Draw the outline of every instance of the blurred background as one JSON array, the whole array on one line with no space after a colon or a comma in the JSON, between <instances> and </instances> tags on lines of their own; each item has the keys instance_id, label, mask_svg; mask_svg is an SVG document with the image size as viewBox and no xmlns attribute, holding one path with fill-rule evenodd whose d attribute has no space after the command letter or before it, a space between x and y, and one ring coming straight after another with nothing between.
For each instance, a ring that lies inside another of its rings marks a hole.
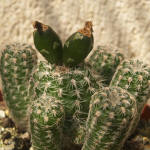
<instances>
[{"instance_id":1,"label":"blurred background","mask_svg":"<svg viewBox=\"0 0 150 150\"><path fill-rule=\"evenodd\" d=\"M85 21L90 20L93 22L95 44L94 48L98 45L104 45L116 47L123 50L128 56L137 57L144 60L145 62L150 63L150 11L150 0L110 0L47 0L0 0L0 41L1 45L16 41L27 42L33 45L32 34L33 31L32 22L36 20L40 21L45 24L50 25L60 36L63 41L69 36L77 30L83 27Z\"/></svg>"}]
</instances>

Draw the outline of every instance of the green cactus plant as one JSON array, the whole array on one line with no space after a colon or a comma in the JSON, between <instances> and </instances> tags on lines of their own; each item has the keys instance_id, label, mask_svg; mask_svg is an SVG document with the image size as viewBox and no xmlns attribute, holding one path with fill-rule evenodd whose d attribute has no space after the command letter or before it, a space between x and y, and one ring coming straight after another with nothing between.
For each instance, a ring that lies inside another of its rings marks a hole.
<instances>
[{"instance_id":1,"label":"green cactus plant","mask_svg":"<svg viewBox=\"0 0 150 150\"><path fill-rule=\"evenodd\" d=\"M64 111L63 106L61 101L52 96L42 95L40 98L33 101L31 109L32 109L32 112L30 116L30 128L32 135L32 146L34 149L35 150L61 150L62 144L62 129L64 118Z\"/></svg>"},{"instance_id":2,"label":"green cactus plant","mask_svg":"<svg viewBox=\"0 0 150 150\"><path fill-rule=\"evenodd\" d=\"M117 86L127 90L129 92L136 98L137 107L137 111L138 113L136 116L136 121L135 121L132 129L132 133L134 132L140 119L140 114L141 114L145 104L150 96L150 67L142 62L142 61L131 59L133 60L124 60L117 69L114 75L110 84L110 86Z\"/></svg>"},{"instance_id":3,"label":"green cactus plant","mask_svg":"<svg viewBox=\"0 0 150 150\"><path fill-rule=\"evenodd\" d=\"M34 29L35 27L35 31L33 33L33 37L35 46L39 52L43 55L48 62L53 63L60 65L62 64L62 43L59 37L55 31L50 27L47 25L45 25L39 22L40 21L36 21L33 24Z\"/></svg>"},{"instance_id":4,"label":"green cactus plant","mask_svg":"<svg viewBox=\"0 0 150 150\"><path fill-rule=\"evenodd\" d=\"M28 111L28 107L30 102L30 98L28 96L28 92L29 80L31 73L33 69L36 65L37 61L36 51L30 46L26 44L22 44L16 43L14 44L7 45L1 50L0 65L0 72L2 83L2 91L4 98L5 101L10 113L12 119L15 123L16 127L20 130L27 130L28 126L28 115L29 117Z\"/></svg>"},{"instance_id":5,"label":"green cactus plant","mask_svg":"<svg viewBox=\"0 0 150 150\"><path fill-rule=\"evenodd\" d=\"M124 55L118 50L116 50L112 48L104 46L99 46L94 50L92 50L88 57L85 59L85 63L93 73L93 76L98 79L99 78L103 79L103 83L107 85L105 86L109 86L109 85L114 73L115 73L117 67L124 59Z\"/></svg>"},{"instance_id":6,"label":"green cactus plant","mask_svg":"<svg viewBox=\"0 0 150 150\"><path fill-rule=\"evenodd\" d=\"M117 86L127 90L129 92L134 95L137 101L138 111L140 114L142 110L141 110L144 106L147 100L150 95L150 68L145 64L141 61L131 59L133 60L124 60L117 69L114 75L110 84L110 86Z\"/></svg>"},{"instance_id":7,"label":"green cactus plant","mask_svg":"<svg viewBox=\"0 0 150 150\"><path fill-rule=\"evenodd\" d=\"M86 124L86 135L84 144L81 150L119 150L122 148L125 141L129 135L131 130L132 125L134 121L137 111L136 101L134 97L130 93L123 89L119 87L111 87L109 88L107 87L93 95L92 98L89 108L89 112L88 117Z\"/></svg>"},{"instance_id":8,"label":"green cactus plant","mask_svg":"<svg viewBox=\"0 0 150 150\"><path fill-rule=\"evenodd\" d=\"M75 69L62 66L57 66L40 61L38 66L33 75L30 82L31 87L30 88L32 92L33 90L33 95L31 92L33 99L43 99L43 95L47 96L51 96L62 102L65 112L65 117L63 129L64 139L63 143L65 143L65 139L69 138L70 142L70 146L71 145L75 144L76 135L76 131L77 131L79 126L84 125L88 114L88 107L90 102L90 98L93 93L102 86L101 83L96 83L96 81L89 73L88 69L84 68L84 66ZM67 145L69 146L69 142L67 140ZM79 137L84 136L82 135L78 135ZM36 109L36 106L32 107ZM83 143L81 141L77 143ZM64 144L64 148L66 145ZM31 132L33 135L32 131Z\"/></svg>"},{"instance_id":9,"label":"green cactus plant","mask_svg":"<svg viewBox=\"0 0 150 150\"><path fill-rule=\"evenodd\" d=\"M92 26L92 22L88 21L85 24L84 28L79 30L70 36L66 41L64 45L63 52L63 63L67 66L76 66L83 62L85 58L89 53L92 49L93 48L94 40L92 32L93 32Z\"/></svg>"},{"instance_id":10,"label":"green cactus plant","mask_svg":"<svg viewBox=\"0 0 150 150\"><path fill-rule=\"evenodd\" d=\"M40 53L45 57L45 61L37 60L36 53L31 47L25 44L14 44L6 46L1 52L0 63L0 72L2 81L4 98L17 128L21 127L23 129L30 128L33 150L71 150L78 147L83 150L121 150L125 142L135 129L139 120L140 114L150 94L150 67L137 60L124 60L125 58L122 52L109 50L107 47L99 47L90 53L93 47L92 22L86 22L84 28L71 35L66 41L63 49L61 41L57 34L50 27L39 22L35 21L33 25L35 29L33 36L35 46Z\"/></svg>"}]
</instances>

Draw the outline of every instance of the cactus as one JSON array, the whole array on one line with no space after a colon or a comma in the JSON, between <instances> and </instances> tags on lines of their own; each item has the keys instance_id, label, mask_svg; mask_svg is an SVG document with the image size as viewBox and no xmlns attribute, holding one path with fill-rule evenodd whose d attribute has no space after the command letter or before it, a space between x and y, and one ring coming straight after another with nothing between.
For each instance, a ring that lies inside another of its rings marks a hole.
<instances>
[{"instance_id":1,"label":"cactus","mask_svg":"<svg viewBox=\"0 0 150 150\"><path fill-rule=\"evenodd\" d=\"M32 136L32 145L34 149L35 150L61 150L62 142L62 129L64 117L64 112L63 108L62 103L61 101L52 96L48 96L43 94L40 98L33 101L32 106L32 112L30 116L30 125Z\"/></svg>"},{"instance_id":2,"label":"cactus","mask_svg":"<svg viewBox=\"0 0 150 150\"><path fill-rule=\"evenodd\" d=\"M4 47L1 52L0 63L0 72L2 83L2 91L4 98L5 101L8 108L13 121L15 122L16 127L20 130L27 130L28 126L28 115L29 117L28 111L28 107L30 102L30 98L28 96L28 91L29 81L30 75L33 69L36 64L37 59L35 50L30 46L26 44L22 44L16 43L15 44L11 44Z\"/></svg>"},{"instance_id":3,"label":"cactus","mask_svg":"<svg viewBox=\"0 0 150 150\"><path fill-rule=\"evenodd\" d=\"M89 112L88 117L86 124L86 135L84 144L81 150L119 150L121 149L131 130L132 125L134 121L135 116L137 112L136 100L135 99L129 92L118 87L111 87L109 88L107 87L93 95L92 98L89 108Z\"/></svg>"},{"instance_id":4,"label":"cactus","mask_svg":"<svg viewBox=\"0 0 150 150\"><path fill-rule=\"evenodd\" d=\"M60 65L62 64L62 43L59 37L55 31L50 27L47 25L45 25L37 21L36 20L33 24L33 26L35 29L35 31L33 33L33 37L35 46L40 53L46 58L48 62L53 63Z\"/></svg>"},{"instance_id":5,"label":"cactus","mask_svg":"<svg viewBox=\"0 0 150 150\"><path fill-rule=\"evenodd\" d=\"M30 80L31 84L30 91L34 91L32 95L33 95L33 99L44 99L40 97L44 96L42 95L48 96L52 96L63 103L63 105L65 112L65 117L63 129L64 138L64 142L62 143L66 143L65 140L66 139L70 138L70 142L71 146L73 144L76 137L75 138L75 133L79 126L83 125L85 123L88 113L88 107L90 102L90 98L93 93L98 89L100 88L101 84L96 83L95 79L91 77L87 69L84 68L84 66L75 69L62 66L57 66L50 64L41 61L33 74L31 81ZM67 140L67 144L69 147L69 143ZM82 136L84 135L79 135ZM64 147L66 146L65 144Z\"/></svg>"},{"instance_id":6,"label":"cactus","mask_svg":"<svg viewBox=\"0 0 150 150\"><path fill-rule=\"evenodd\" d=\"M124 60L121 64L117 69L114 75L110 84L110 86L117 86L127 90L129 92L135 96L137 103L138 111L140 114L144 106L147 101L147 100L150 95L150 67L149 67L141 61L137 60Z\"/></svg>"},{"instance_id":7,"label":"cactus","mask_svg":"<svg viewBox=\"0 0 150 150\"><path fill-rule=\"evenodd\" d=\"M101 80L103 77L103 83L109 86L109 85L114 73L115 73L117 67L121 62L124 58L124 55L120 52L111 48L104 46L98 46L95 50L91 51L91 52L85 61L85 63L88 67L93 72L93 76L98 79L99 78L101 77Z\"/></svg>"},{"instance_id":8,"label":"cactus","mask_svg":"<svg viewBox=\"0 0 150 150\"><path fill-rule=\"evenodd\" d=\"M45 57L45 61L37 61L36 52L29 46L25 44L14 44L6 46L1 52L0 63L0 75L1 73L3 95L12 117L17 127L24 129L30 128L32 143L34 150L62 150L77 148L84 150L120 150L123 146L127 138L130 136L137 125L143 107L150 95L150 67L137 60L124 60L124 55L118 51L112 51L105 47L99 46L97 49L90 53L93 47L92 22L86 22L84 28L71 35L66 41L63 49L61 41L57 34L50 27L39 22L35 21L33 25L35 29L33 35L35 47Z\"/></svg>"},{"instance_id":9,"label":"cactus","mask_svg":"<svg viewBox=\"0 0 150 150\"><path fill-rule=\"evenodd\" d=\"M115 74L114 75L110 84L110 86L117 86L122 88L125 89L132 94L133 94L136 99L137 107L137 112L138 112L135 118L134 124L132 128L132 132L133 134L135 130L140 119L140 116L145 105L150 95L150 68L145 64L141 61L137 60L124 60L117 69Z\"/></svg>"},{"instance_id":10,"label":"cactus","mask_svg":"<svg viewBox=\"0 0 150 150\"><path fill-rule=\"evenodd\" d=\"M75 66L79 64L84 61L85 58L89 53L92 50L94 41L92 33L93 31L92 26L92 22L88 21L87 21L84 28L76 32L69 37L66 41L64 45L63 52L63 63L67 66Z\"/></svg>"}]
</instances>

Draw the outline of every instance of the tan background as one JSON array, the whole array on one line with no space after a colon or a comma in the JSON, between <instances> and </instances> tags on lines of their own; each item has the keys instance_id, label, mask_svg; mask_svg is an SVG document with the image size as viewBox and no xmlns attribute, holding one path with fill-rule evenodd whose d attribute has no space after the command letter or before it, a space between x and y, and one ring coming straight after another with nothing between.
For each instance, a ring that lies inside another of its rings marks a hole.
<instances>
[{"instance_id":1,"label":"tan background","mask_svg":"<svg viewBox=\"0 0 150 150\"><path fill-rule=\"evenodd\" d=\"M32 27L32 21L37 20L41 21L46 24L50 25L60 36L63 41L71 34L83 26L86 20L92 20L94 26L95 48L98 44L105 45L112 45L116 47L120 48L124 51L130 56L134 56L139 57L146 62L150 63L150 0L48 0L0 0L0 43L6 43L16 41L27 42L33 44L32 35L33 28Z\"/></svg>"}]
</instances>

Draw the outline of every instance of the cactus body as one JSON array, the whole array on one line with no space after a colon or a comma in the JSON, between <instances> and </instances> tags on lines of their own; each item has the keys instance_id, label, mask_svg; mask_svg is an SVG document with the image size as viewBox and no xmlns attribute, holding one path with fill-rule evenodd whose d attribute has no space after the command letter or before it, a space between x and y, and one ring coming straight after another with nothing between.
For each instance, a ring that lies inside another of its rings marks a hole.
<instances>
[{"instance_id":1,"label":"cactus body","mask_svg":"<svg viewBox=\"0 0 150 150\"><path fill-rule=\"evenodd\" d=\"M35 50L30 46L23 44L15 43L17 44L8 45L2 50L0 60L0 71L2 83L2 89L4 97L5 102L6 100L6 105L7 105L10 112L10 114L18 129L22 130L26 130L28 125L28 107L30 103L30 99L28 95L28 91L29 83L30 76L33 69L36 64L37 59Z\"/></svg>"},{"instance_id":2,"label":"cactus body","mask_svg":"<svg viewBox=\"0 0 150 150\"><path fill-rule=\"evenodd\" d=\"M62 129L64 117L64 112L62 104L62 102L54 97L50 96L42 95L40 98L33 101L32 106L32 112L30 116L30 125L32 136L32 145L34 149L35 150L61 150L62 142Z\"/></svg>"},{"instance_id":3,"label":"cactus body","mask_svg":"<svg viewBox=\"0 0 150 150\"><path fill-rule=\"evenodd\" d=\"M45 25L37 21L35 21L33 25L36 30L33 33L33 37L35 46L40 53L46 58L48 62L58 64L60 65L62 62L62 43L60 39L54 30L47 25Z\"/></svg>"},{"instance_id":4,"label":"cactus body","mask_svg":"<svg viewBox=\"0 0 150 150\"><path fill-rule=\"evenodd\" d=\"M88 70L83 67L80 67L75 69L69 68L62 66L57 66L49 64L45 62L39 62L37 69L33 75L33 79L31 81L31 88L34 92L33 97L35 99L39 98L43 95L49 95L54 97L58 100L60 100L63 104L65 112L65 118L63 130L64 136L64 142L65 144L65 139L69 138L70 142L70 143L74 143L74 140L79 137L76 137L76 130L78 130L78 127L84 124L85 124L86 119L88 114L88 107L90 102L90 98L93 93L98 89L99 89L101 85L96 83L95 79L91 77L88 71ZM67 144L69 147L69 144L67 140ZM80 135L81 137L84 135Z\"/></svg>"},{"instance_id":5,"label":"cactus body","mask_svg":"<svg viewBox=\"0 0 150 150\"><path fill-rule=\"evenodd\" d=\"M64 45L63 54L63 63L67 66L75 66L79 64L84 61L84 59L89 53L92 50L93 46L94 38L93 40L92 29L92 23L90 22L86 22L85 25L84 29L82 29L77 32L76 32L67 39Z\"/></svg>"},{"instance_id":6,"label":"cactus body","mask_svg":"<svg viewBox=\"0 0 150 150\"><path fill-rule=\"evenodd\" d=\"M150 68L142 62L138 60L124 60L117 69L110 84L110 86L117 86L127 90L129 93L133 94L136 99L137 107L137 112L138 112L135 118L134 124L132 129L132 133L134 133L135 130L140 119L140 116L145 105L150 95Z\"/></svg>"},{"instance_id":7,"label":"cactus body","mask_svg":"<svg viewBox=\"0 0 150 150\"><path fill-rule=\"evenodd\" d=\"M107 47L102 46L98 46L96 50L91 51L91 52L88 57L85 61L85 64L94 72L93 75L94 76L97 78L99 78L101 75L101 79L102 77L104 81L102 82L104 83L108 86L112 78L114 73L115 73L117 67L121 62L124 58L124 57L122 53L116 50L113 50Z\"/></svg>"},{"instance_id":8,"label":"cactus body","mask_svg":"<svg viewBox=\"0 0 150 150\"><path fill-rule=\"evenodd\" d=\"M134 118L137 112L137 108L135 98L129 93L125 90L122 89L118 87L112 87L110 88L106 88L94 94L91 101L90 106L88 118L86 124L86 135L84 144L82 148L82 150L119 150L121 149L131 130L134 120Z\"/></svg>"},{"instance_id":9,"label":"cactus body","mask_svg":"<svg viewBox=\"0 0 150 150\"><path fill-rule=\"evenodd\" d=\"M144 106L147 101L147 100L150 95L150 68L142 62L138 60L124 60L117 69L110 84L110 86L117 86L127 90L129 92L134 95L137 101L138 111L140 114Z\"/></svg>"}]
</instances>

